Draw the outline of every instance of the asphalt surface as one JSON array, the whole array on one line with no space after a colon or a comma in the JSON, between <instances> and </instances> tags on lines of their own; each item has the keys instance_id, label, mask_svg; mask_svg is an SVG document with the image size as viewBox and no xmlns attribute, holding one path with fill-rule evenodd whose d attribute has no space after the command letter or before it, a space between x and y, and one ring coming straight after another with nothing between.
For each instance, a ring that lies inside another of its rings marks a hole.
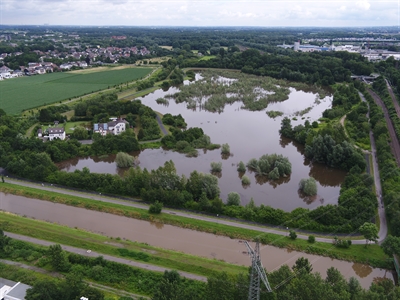
<instances>
[{"instance_id":1,"label":"asphalt surface","mask_svg":"<svg viewBox=\"0 0 400 300\"><path fill-rule=\"evenodd\" d=\"M370 135L372 160L373 172L375 187L376 195L378 203L378 213L380 221L380 229L378 233L378 243L381 243L386 237L388 233L388 229L386 215L384 206L382 198L382 193L381 180L379 172L378 160L377 156L375 140L372 130L370 130L369 135ZM360 96L363 101L368 103L363 95L360 92ZM369 118L369 111L368 116ZM368 107L369 109L369 104Z\"/></svg>"},{"instance_id":2,"label":"asphalt surface","mask_svg":"<svg viewBox=\"0 0 400 300\"><path fill-rule=\"evenodd\" d=\"M65 245L60 245L62 249L68 252L95 258L101 256L106 260L115 262L151 271L162 272L166 270L171 271L171 269L161 267L153 265L142 263L137 262L122 258L112 256L95 252L88 249L82 249ZM8 236L13 239L21 240L39 245L46 246L54 245L56 243L30 237L12 233L8 232L3 232ZM179 274L184 277L195 280L206 282L207 278L203 276L193 274L185 272L179 271Z\"/></svg>"}]
</instances>

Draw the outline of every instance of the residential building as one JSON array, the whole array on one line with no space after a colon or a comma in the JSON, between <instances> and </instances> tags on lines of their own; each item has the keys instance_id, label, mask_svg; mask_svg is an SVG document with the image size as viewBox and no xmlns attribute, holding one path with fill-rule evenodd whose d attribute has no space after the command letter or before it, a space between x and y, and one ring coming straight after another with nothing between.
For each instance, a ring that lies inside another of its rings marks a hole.
<instances>
[{"instance_id":1,"label":"residential building","mask_svg":"<svg viewBox=\"0 0 400 300\"><path fill-rule=\"evenodd\" d=\"M63 127L53 127L48 129L49 133L49 139L50 141L57 138L63 140L64 140L66 136L65 131Z\"/></svg>"},{"instance_id":2,"label":"residential building","mask_svg":"<svg viewBox=\"0 0 400 300\"><path fill-rule=\"evenodd\" d=\"M31 288L31 286L18 282L19 283L12 281L6 279L0 278L0 299L9 300L21 300L25 299L26 294L27 290Z\"/></svg>"},{"instance_id":3,"label":"residential building","mask_svg":"<svg viewBox=\"0 0 400 300\"><path fill-rule=\"evenodd\" d=\"M120 118L115 118L110 121L111 122L105 123L98 123L94 124L94 127L93 132L96 133L100 133L103 137L107 134L111 134L118 135L125 131L127 127L128 122L127 121Z\"/></svg>"}]
</instances>

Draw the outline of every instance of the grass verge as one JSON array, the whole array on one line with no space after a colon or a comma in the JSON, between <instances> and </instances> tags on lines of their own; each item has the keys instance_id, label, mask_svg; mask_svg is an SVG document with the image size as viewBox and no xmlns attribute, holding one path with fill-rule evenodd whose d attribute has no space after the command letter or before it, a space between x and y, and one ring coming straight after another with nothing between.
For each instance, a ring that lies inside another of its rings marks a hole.
<instances>
[{"instance_id":1,"label":"grass verge","mask_svg":"<svg viewBox=\"0 0 400 300\"><path fill-rule=\"evenodd\" d=\"M347 249L334 247L329 243L318 242L311 244L304 240L299 239L293 240L285 236L275 234L265 233L255 230L240 228L222 224L198 220L164 213L156 216L149 214L147 210L108 202L101 202L90 199L27 187L17 186L15 184L3 183L0 186L0 192L7 193L74 206L137 219L166 224L228 237L238 239L252 240L257 237L262 237L262 243L284 248L350 261L369 264L374 267L391 268L383 251L378 245L371 245L366 248L364 245L353 245Z\"/></svg>"}]
</instances>

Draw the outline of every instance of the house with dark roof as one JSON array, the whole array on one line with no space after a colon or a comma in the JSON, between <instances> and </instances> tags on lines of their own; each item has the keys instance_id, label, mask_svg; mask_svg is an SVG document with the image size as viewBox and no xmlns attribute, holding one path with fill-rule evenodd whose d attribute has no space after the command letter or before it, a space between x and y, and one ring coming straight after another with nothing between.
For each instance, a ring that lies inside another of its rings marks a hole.
<instances>
[{"instance_id":1,"label":"house with dark roof","mask_svg":"<svg viewBox=\"0 0 400 300\"><path fill-rule=\"evenodd\" d=\"M125 131L127 127L128 122L126 120L119 118L115 118L110 121L111 122L105 123L98 123L94 124L93 132L96 133L100 133L103 137L107 134L111 134L118 135Z\"/></svg>"},{"instance_id":2,"label":"house with dark roof","mask_svg":"<svg viewBox=\"0 0 400 300\"><path fill-rule=\"evenodd\" d=\"M57 138L63 140L64 140L66 136L65 131L63 127L53 127L48 129L49 135L49 139L50 141Z\"/></svg>"}]
</instances>

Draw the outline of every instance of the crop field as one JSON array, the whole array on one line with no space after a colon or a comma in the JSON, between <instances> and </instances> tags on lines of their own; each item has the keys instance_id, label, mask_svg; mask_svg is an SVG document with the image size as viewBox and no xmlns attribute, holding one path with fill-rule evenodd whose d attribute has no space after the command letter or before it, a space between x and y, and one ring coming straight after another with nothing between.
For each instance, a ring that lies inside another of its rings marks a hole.
<instances>
[{"instance_id":1,"label":"crop field","mask_svg":"<svg viewBox=\"0 0 400 300\"><path fill-rule=\"evenodd\" d=\"M123 83L135 80L145 76L151 72L152 68L134 68L114 69L110 68L109 70L105 71L87 73L71 72L55 73L4 80L0 82L0 108L4 109L7 114L17 114L27 109L57 102L67 99L76 97L101 90Z\"/></svg>"}]
</instances>

